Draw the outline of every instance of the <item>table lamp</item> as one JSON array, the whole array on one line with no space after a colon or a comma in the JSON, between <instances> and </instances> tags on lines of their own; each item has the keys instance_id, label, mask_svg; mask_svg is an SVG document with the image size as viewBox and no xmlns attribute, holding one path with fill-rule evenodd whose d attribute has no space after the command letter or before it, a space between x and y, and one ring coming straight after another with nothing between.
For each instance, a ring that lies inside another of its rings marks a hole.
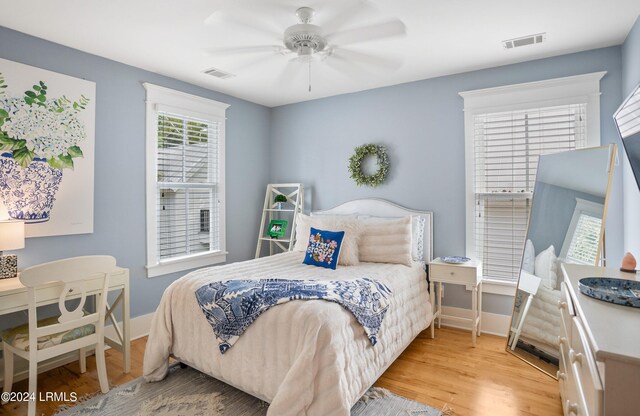
<instances>
[{"instance_id":1,"label":"table lamp","mask_svg":"<svg viewBox=\"0 0 640 416\"><path fill-rule=\"evenodd\" d=\"M0 278L11 278L17 276L17 255L4 255L1 253L5 250L14 250L24 248L25 242L24 221L2 220L0 223Z\"/></svg>"}]
</instances>

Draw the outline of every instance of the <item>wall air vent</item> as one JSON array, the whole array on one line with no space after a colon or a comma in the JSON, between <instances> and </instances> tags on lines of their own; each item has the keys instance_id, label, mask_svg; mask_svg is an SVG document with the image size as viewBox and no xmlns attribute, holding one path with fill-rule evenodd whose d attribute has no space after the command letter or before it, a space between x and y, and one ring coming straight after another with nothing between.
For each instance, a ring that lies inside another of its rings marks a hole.
<instances>
[{"instance_id":1,"label":"wall air vent","mask_svg":"<svg viewBox=\"0 0 640 416\"><path fill-rule=\"evenodd\" d=\"M511 49L519 47L541 43L546 39L546 33L540 33L538 34L530 35L522 37L506 40L503 41L503 44L506 49Z\"/></svg>"},{"instance_id":2,"label":"wall air vent","mask_svg":"<svg viewBox=\"0 0 640 416\"><path fill-rule=\"evenodd\" d=\"M210 68L208 69L203 71L205 74L213 76L221 79L225 79L230 78L235 76L234 74L228 73L216 68Z\"/></svg>"}]
</instances>

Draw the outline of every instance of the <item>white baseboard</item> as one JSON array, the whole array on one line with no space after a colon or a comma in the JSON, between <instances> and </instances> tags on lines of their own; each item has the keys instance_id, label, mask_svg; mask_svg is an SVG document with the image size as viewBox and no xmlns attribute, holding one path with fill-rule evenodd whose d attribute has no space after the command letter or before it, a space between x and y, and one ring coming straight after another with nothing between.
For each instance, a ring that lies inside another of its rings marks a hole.
<instances>
[{"instance_id":1,"label":"white baseboard","mask_svg":"<svg viewBox=\"0 0 640 416\"><path fill-rule=\"evenodd\" d=\"M482 333L490 334L505 337L508 335L508 330L511 318L511 316L491 313L487 312L482 312L481 329ZM461 318L472 318L472 310L468 309L453 307L443 306L442 311L443 315L442 320L442 325L457 328L470 330L470 324L465 326L465 323L452 319L447 319L446 315Z\"/></svg>"},{"instance_id":2,"label":"white baseboard","mask_svg":"<svg viewBox=\"0 0 640 416\"><path fill-rule=\"evenodd\" d=\"M131 335L131 340L135 340L143 337L148 335L150 330L151 323L154 313L150 313L145 315L144 315L133 318L132 317L130 321L131 329L130 333ZM112 325L105 325L105 335L109 337L117 339L115 330ZM122 328L122 322L119 322L120 328Z\"/></svg>"},{"instance_id":3,"label":"white baseboard","mask_svg":"<svg viewBox=\"0 0 640 416\"><path fill-rule=\"evenodd\" d=\"M131 341L148 335L153 317L153 313L147 314L130 319L131 329L130 333ZM39 364L38 373L42 373L78 360L78 352L73 352L45 361ZM20 357L14 356L15 361L14 366L14 382L20 381L28 378L28 361L24 360ZM115 330L112 325L105 325L105 335L117 339ZM0 382L4 381L3 380L4 361L0 361ZM119 322L120 327L122 327L122 322ZM106 349L110 348L107 344ZM87 353L92 354L93 352Z\"/></svg>"}]
</instances>

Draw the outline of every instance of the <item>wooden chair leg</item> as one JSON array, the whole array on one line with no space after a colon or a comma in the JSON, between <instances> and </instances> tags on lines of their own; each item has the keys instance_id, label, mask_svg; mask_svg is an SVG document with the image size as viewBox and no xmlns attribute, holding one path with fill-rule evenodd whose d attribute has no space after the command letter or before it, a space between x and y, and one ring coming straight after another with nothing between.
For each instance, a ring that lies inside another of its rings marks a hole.
<instances>
[{"instance_id":1,"label":"wooden chair leg","mask_svg":"<svg viewBox=\"0 0 640 416\"><path fill-rule=\"evenodd\" d=\"M37 366L38 364L37 359L34 355L33 359L29 359L29 390L30 396L34 398L34 400L29 400L28 405L28 416L35 416L36 412L37 394L37 374L38 376Z\"/></svg>"},{"instance_id":2,"label":"wooden chair leg","mask_svg":"<svg viewBox=\"0 0 640 416\"><path fill-rule=\"evenodd\" d=\"M13 380L14 364L14 355L12 351L11 352L5 343L3 346L4 362L4 384L3 391L11 393L12 389ZM8 401L2 401L2 404L6 404Z\"/></svg>"},{"instance_id":3,"label":"wooden chair leg","mask_svg":"<svg viewBox=\"0 0 640 416\"><path fill-rule=\"evenodd\" d=\"M96 360L98 375L102 393L106 394L109 390L109 383L107 374L106 370L106 366L104 350L104 341L102 340L96 344L95 352Z\"/></svg>"},{"instance_id":4,"label":"wooden chair leg","mask_svg":"<svg viewBox=\"0 0 640 416\"><path fill-rule=\"evenodd\" d=\"M80 373L85 373L86 371L86 356L87 348L84 347L79 349L79 359Z\"/></svg>"}]
</instances>

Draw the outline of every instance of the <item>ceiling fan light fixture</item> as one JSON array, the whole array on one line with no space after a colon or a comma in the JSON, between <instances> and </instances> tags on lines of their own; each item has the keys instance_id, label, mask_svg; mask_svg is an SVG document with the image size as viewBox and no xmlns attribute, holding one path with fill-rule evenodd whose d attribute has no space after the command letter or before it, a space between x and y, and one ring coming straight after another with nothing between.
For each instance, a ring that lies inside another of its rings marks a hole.
<instances>
[{"instance_id":1,"label":"ceiling fan light fixture","mask_svg":"<svg viewBox=\"0 0 640 416\"><path fill-rule=\"evenodd\" d=\"M298 56L301 57L305 56L309 56L313 55L314 51L315 50L311 47L307 46L300 46L298 50Z\"/></svg>"},{"instance_id":2,"label":"ceiling fan light fixture","mask_svg":"<svg viewBox=\"0 0 640 416\"><path fill-rule=\"evenodd\" d=\"M327 41L324 37L320 27L310 23L314 14L314 10L308 7L301 7L295 12L301 23L288 27L285 31L283 41L286 48L300 56L309 56L322 51L327 47Z\"/></svg>"},{"instance_id":3,"label":"ceiling fan light fixture","mask_svg":"<svg viewBox=\"0 0 640 416\"><path fill-rule=\"evenodd\" d=\"M320 52L326 47L327 43L326 39L322 35L321 28L315 25L309 24L296 24L286 29L283 41L286 47L293 52L300 54L301 51L311 49L313 53Z\"/></svg>"}]
</instances>

